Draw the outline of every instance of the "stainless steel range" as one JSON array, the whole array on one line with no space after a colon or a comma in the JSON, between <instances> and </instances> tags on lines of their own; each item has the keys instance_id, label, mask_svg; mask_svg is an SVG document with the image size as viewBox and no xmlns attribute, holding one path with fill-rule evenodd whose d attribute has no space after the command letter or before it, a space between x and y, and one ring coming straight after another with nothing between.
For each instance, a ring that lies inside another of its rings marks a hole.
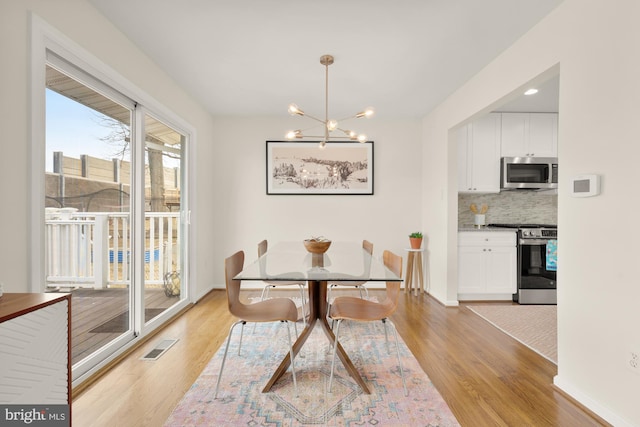
<instances>
[{"instance_id":1,"label":"stainless steel range","mask_svg":"<svg viewBox=\"0 0 640 427\"><path fill-rule=\"evenodd\" d=\"M518 255L517 264L518 268L517 287L517 293L513 295L513 301L523 304L557 304L557 261L556 256L557 234L557 226L546 224L490 224L490 226L517 229L518 239Z\"/></svg>"}]
</instances>

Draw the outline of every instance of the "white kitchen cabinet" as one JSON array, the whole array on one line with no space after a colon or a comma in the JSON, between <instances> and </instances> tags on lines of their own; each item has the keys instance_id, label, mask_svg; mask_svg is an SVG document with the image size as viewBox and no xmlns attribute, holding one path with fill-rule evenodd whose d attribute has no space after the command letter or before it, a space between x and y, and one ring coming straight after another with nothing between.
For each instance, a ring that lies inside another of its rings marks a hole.
<instances>
[{"instance_id":1,"label":"white kitchen cabinet","mask_svg":"<svg viewBox=\"0 0 640 427\"><path fill-rule=\"evenodd\" d=\"M458 131L458 192L471 192L498 193L500 189L500 123L501 115L497 113L492 113L467 125Z\"/></svg>"},{"instance_id":2,"label":"white kitchen cabinet","mask_svg":"<svg viewBox=\"0 0 640 427\"><path fill-rule=\"evenodd\" d=\"M510 300L517 289L517 260L516 233L512 231L498 232L471 231L458 233L458 299L463 300L480 300L484 299L497 300Z\"/></svg>"},{"instance_id":3,"label":"white kitchen cabinet","mask_svg":"<svg viewBox=\"0 0 640 427\"><path fill-rule=\"evenodd\" d=\"M501 122L501 157L557 157L557 135L558 113L502 113Z\"/></svg>"},{"instance_id":4,"label":"white kitchen cabinet","mask_svg":"<svg viewBox=\"0 0 640 427\"><path fill-rule=\"evenodd\" d=\"M70 354L70 320L71 294L5 293L0 299L0 404L35 404L44 405L51 404L70 405L71 387Z\"/></svg>"}]
</instances>

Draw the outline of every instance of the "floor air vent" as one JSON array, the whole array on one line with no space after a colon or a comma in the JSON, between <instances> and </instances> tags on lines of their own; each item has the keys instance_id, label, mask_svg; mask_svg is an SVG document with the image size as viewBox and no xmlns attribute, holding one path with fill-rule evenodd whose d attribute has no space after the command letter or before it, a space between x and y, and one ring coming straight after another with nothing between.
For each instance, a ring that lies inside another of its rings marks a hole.
<instances>
[{"instance_id":1,"label":"floor air vent","mask_svg":"<svg viewBox=\"0 0 640 427\"><path fill-rule=\"evenodd\" d=\"M170 348L174 344L179 340L175 339L165 339L160 342L147 354L140 359L143 360L156 360Z\"/></svg>"}]
</instances>

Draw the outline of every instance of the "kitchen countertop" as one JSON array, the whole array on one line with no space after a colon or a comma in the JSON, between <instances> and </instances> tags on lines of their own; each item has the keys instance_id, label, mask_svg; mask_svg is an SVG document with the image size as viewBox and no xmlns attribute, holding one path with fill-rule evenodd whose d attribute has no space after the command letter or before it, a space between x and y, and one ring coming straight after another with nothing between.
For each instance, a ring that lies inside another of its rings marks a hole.
<instances>
[{"instance_id":1,"label":"kitchen countertop","mask_svg":"<svg viewBox=\"0 0 640 427\"><path fill-rule=\"evenodd\" d=\"M486 232L517 232L517 229L506 228L502 227L497 227L483 226L479 227L472 224L461 224L458 228L458 232L475 232L479 231Z\"/></svg>"}]
</instances>

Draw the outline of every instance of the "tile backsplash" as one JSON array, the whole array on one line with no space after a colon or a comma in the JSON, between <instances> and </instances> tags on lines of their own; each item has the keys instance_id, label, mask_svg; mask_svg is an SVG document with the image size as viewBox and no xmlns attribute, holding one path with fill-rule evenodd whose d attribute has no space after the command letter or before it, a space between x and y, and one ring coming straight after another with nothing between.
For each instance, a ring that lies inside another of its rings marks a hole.
<instances>
[{"instance_id":1,"label":"tile backsplash","mask_svg":"<svg viewBox=\"0 0 640 427\"><path fill-rule=\"evenodd\" d=\"M486 214L486 223L524 223L557 224L557 195L533 191L514 191L504 191L497 194L482 194L458 193L458 226L474 224L474 215L470 209L470 204L475 203L479 208L485 203L488 207Z\"/></svg>"}]
</instances>

